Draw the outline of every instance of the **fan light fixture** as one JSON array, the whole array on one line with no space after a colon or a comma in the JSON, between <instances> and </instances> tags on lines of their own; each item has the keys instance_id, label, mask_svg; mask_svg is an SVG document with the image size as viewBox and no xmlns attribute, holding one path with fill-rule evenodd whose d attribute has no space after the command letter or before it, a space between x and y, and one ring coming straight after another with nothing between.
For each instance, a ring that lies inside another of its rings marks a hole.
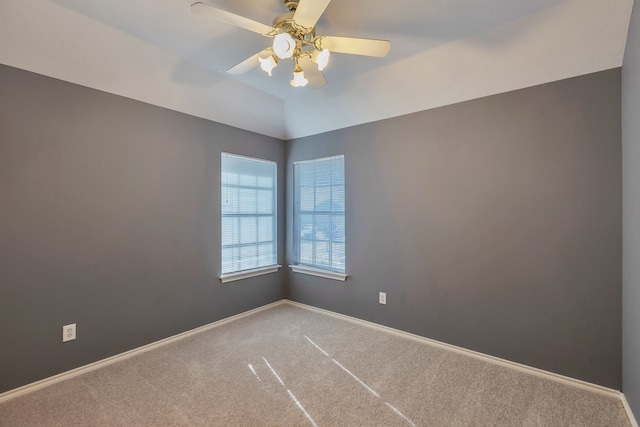
<instances>
[{"instance_id":1,"label":"fan light fixture","mask_svg":"<svg viewBox=\"0 0 640 427\"><path fill-rule=\"evenodd\" d=\"M274 39L271 45L227 70L229 74L240 75L258 66L270 76L280 60L290 58L295 65L291 86L302 87L308 85L315 89L325 86L327 82L322 71L328 64L331 53L360 55L375 57L385 57L390 49L390 42L386 40L334 36L316 35L316 24L332 0L281 0L287 12L280 14L274 18L272 25L267 25L213 6L197 0L191 6L192 12Z\"/></svg>"},{"instance_id":2,"label":"fan light fixture","mask_svg":"<svg viewBox=\"0 0 640 427\"><path fill-rule=\"evenodd\" d=\"M273 55L271 55L266 58L259 57L260 67L263 71L264 71L270 76L272 76L272 70L276 67L278 63L278 58Z\"/></svg>"},{"instance_id":3,"label":"fan light fixture","mask_svg":"<svg viewBox=\"0 0 640 427\"><path fill-rule=\"evenodd\" d=\"M273 45L273 49L276 55L281 59L287 59L292 57L294 53L296 47L296 43L290 34L286 33L280 33L274 38Z\"/></svg>"},{"instance_id":4,"label":"fan light fixture","mask_svg":"<svg viewBox=\"0 0 640 427\"><path fill-rule=\"evenodd\" d=\"M318 65L318 69L319 71L323 71L326 67L328 64L329 59L330 55L330 51L328 49L324 49L322 50L314 50L312 54L311 55L311 59Z\"/></svg>"},{"instance_id":5,"label":"fan light fixture","mask_svg":"<svg viewBox=\"0 0 640 427\"><path fill-rule=\"evenodd\" d=\"M305 78L302 68L297 64L296 64L293 75L293 80L290 81L291 86L296 87L303 87L307 85L309 80Z\"/></svg>"}]
</instances>

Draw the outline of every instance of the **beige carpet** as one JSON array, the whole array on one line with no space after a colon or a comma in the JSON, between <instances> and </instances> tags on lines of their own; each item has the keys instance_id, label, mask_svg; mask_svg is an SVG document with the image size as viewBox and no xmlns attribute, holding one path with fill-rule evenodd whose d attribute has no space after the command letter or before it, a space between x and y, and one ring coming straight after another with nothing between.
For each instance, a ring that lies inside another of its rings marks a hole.
<instances>
[{"instance_id":1,"label":"beige carpet","mask_svg":"<svg viewBox=\"0 0 640 427\"><path fill-rule=\"evenodd\" d=\"M0 426L394 426L630 426L620 400L489 363L365 326L287 304L283 304L129 359L0 404Z\"/></svg>"}]
</instances>

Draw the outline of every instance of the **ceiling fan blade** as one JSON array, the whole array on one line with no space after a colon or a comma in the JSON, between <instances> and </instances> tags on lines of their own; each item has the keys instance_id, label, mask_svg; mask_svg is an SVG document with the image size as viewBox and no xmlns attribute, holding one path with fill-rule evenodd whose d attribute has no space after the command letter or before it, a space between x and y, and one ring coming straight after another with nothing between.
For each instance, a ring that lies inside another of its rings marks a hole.
<instances>
[{"instance_id":1,"label":"ceiling fan blade","mask_svg":"<svg viewBox=\"0 0 640 427\"><path fill-rule=\"evenodd\" d=\"M368 56L383 57L387 55L390 50L390 42L386 40L367 39L359 38L328 36L321 36L314 39L314 44L317 49L321 50L325 48L332 52L352 54Z\"/></svg>"},{"instance_id":2,"label":"ceiling fan blade","mask_svg":"<svg viewBox=\"0 0 640 427\"><path fill-rule=\"evenodd\" d=\"M293 18L296 26L308 31L314 28L317 22L327 7L331 0L300 0L294 15Z\"/></svg>"},{"instance_id":3,"label":"ceiling fan blade","mask_svg":"<svg viewBox=\"0 0 640 427\"><path fill-rule=\"evenodd\" d=\"M272 27L232 13L214 7L201 2L196 2L191 5L191 11L197 14L210 17L219 21L234 25L241 28L267 36L274 36L278 34L278 30Z\"/></svg>"},{"instance_id":4,"label":"ceiling fan blade","mask_svg":"<svg viewBox=\"0 0 640 427\"><path fill-rule=\"evenodd\" d=\"M240 75L245 73L258 66L260 57L265 58L272 54L270 48L268 48L250 57L238 64L231 68L227 70L227 73L234 75Z\"/></svg>"},{"instance_id":5,"label":"ceiling fan blade","mask_svg":"<svg viewBox=\"0 0 640 427\"><path fill-rule=\"evenodd\" d=\"M316 63L312 61L309 57L305 56L299 59L298 63L303 70L304 76L308 79L310 86L316 89L320 88L326 85L327 83L326 79L321 71L319 71Z\"/></svg>"}]
</instances>

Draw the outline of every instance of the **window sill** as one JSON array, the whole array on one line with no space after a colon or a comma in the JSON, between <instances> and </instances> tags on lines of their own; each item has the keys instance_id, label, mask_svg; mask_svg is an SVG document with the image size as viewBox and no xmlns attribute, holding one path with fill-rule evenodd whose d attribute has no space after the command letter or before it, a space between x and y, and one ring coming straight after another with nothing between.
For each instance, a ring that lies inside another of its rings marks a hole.
<instances>
[{"instance_id":1,"label":"window sill","mask_svg":"<svg viewBox=\"0 0 640 427\"><path fill-rule=\"evenodd\" d=\"M293 272L311 275L341 281L345 281L348 276L347 274L326 270L316 268L302 265L290 265Z\"/></svg>"},{"instance_id":2,"label":"window sill","mask_svg":"<svg viewBox=\"0 0 640 427\"><path fill-rule=\"evenodd\" d=\"M222 283L225 283L266 274L277 272L281 265L275 265L271 266L265 267L249 270L247 270L240 272L232 273L228 273L220 276L219 278Z\"/></svg>"}]
</instances>

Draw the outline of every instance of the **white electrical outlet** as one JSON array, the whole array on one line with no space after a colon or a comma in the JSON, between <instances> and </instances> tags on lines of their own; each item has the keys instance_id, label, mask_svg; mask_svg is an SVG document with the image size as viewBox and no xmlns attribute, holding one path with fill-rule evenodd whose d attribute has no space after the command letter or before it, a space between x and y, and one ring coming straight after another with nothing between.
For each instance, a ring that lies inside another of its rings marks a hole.
<instances>
[{"instance_id":1,"label":"white electrical outlet","mask_svg":"<svg viewBox=\"0 0 640 427\"><path fill-rule=\"evenodd\" d=\"M62 341L65 342L73 340L77 339L76 338L76 323L68 325L63 326L63 330Z\"/></svg>"},{"instance_id":2,"label":"white electrical outlet","mask_svg":"<svg viewBox=\"0 0 640 427\"><path fill-rule=\"evenodd\" d=\"M379 292L379 303L382 304L386 304L386 293L382 292Z\"/></svg>"}]
</instances>

